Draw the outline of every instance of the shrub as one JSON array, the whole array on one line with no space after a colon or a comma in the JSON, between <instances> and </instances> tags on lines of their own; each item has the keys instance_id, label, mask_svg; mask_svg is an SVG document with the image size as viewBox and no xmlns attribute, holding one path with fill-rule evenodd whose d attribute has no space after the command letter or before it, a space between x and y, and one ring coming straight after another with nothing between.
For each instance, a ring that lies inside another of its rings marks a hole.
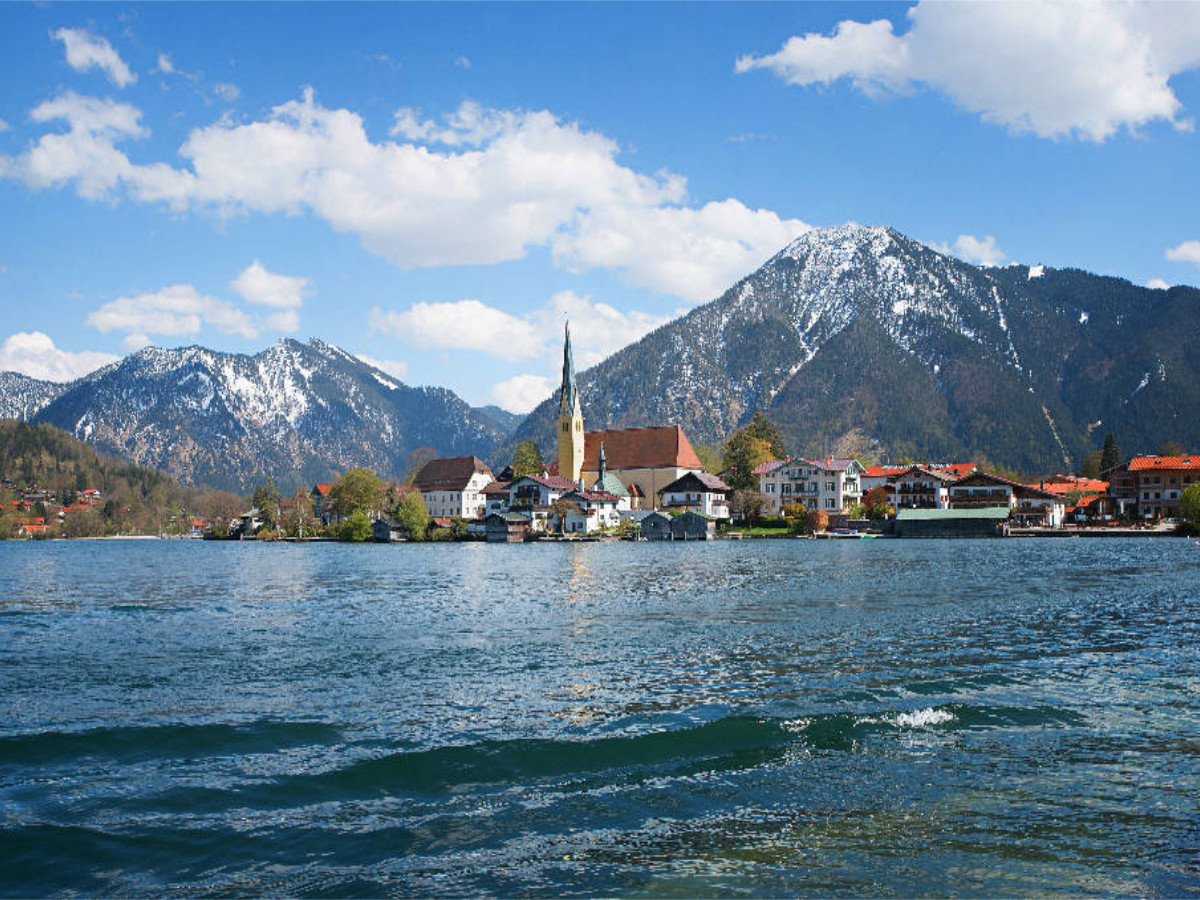
<instances>
[{"instance_id":1,"label":"shrub","mask_svg":"<svg viewBox=\"0 0 1200 900\"><path fill-rule=\"evenodd\" d=\"M352 513L342 524L340 531L341 540L353 542L363 542L372 538L373 534L372 524L366 513L361 510Z\"/></svg>"}]
</instances>

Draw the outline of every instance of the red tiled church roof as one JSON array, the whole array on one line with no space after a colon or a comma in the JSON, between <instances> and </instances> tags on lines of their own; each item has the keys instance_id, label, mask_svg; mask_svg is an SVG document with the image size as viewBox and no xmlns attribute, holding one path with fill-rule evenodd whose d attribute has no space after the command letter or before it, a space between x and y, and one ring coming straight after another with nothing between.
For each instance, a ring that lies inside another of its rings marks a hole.
<instances>
[{"instance_id":1,"label":"red tiled church roof","mask_svg":"<svg viewBox=\"0 0 1200 900\"><path fill-rule=\"evenodd\" d=\"M607 468L613 470L660 468L672 467L702 469L702 464L680 426L663 426L586 432L583 470L598 471L600 444L604 446Z\"/></svg>"}]
</instances>

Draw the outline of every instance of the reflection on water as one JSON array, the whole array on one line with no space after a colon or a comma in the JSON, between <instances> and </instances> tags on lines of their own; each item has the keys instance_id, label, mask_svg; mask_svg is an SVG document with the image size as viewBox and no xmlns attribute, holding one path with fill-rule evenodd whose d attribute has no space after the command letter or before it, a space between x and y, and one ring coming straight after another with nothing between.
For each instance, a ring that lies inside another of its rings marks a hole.
<instances>
[{"instance_id":1,"label":"reflection on water","mask_svg":"<svg viewBox=\"0 0 1200 900\"><path fill-rule=\"evenodd\" d=\"M1009 541L985 542L776 542L646 545L269 546L175 542L0 544L0 798L5 856L0 893L392 895L799 894L1187 894L1200 892L1200 840L1194 823L1200 778L1200 547L1180 541Z\"/></svg>"}]
</instances>

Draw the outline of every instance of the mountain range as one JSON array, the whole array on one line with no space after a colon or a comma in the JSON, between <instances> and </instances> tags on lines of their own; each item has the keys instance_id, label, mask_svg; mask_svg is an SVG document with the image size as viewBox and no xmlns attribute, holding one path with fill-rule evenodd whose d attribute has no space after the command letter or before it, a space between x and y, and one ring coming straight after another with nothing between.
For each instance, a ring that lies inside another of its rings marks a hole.
<instances>
[{"instance_id":1,"label":"mountain range","mask_svg":"<svg viewBox=\"0 0 1200 900\"><path fill-rule=\"evenodd\" d=\"M507 433L493 414L479 413L446 388L413 388L336 347L319 341L282 340L254 356L222 353L198 347L169 350L147 348L67 385L53 385L7 372L0 379L0 416L50 423L103 450L162 469L185 484L202 484L244 492L270 474L281 487L326 480L355 466L367 466L385 475L402 476L408 470L410 454L426 446L446 455L472 454L495 446Z\"/></svg>"},{"instance_id":2,"label":"mountain range","mask_svg":"<svg viewBox=\"0 0 1200 900\"><path fill-rule=\"evenodd\" d=\"M717 444L760 409L778 424L791 452L813 456L856 453L889 458L988 459L1031 472L1069 471L1111 431L1126 450L1153 449L1169 439L1200 447L1200 341L1200 293L1194 288L1151 289L1077 270L1037 266L975 267L883 227L847 226L809 231L713 301L662 327L578 376L587 428L613 428L665 422L680 423L693 441ZM535 409L513 436L553 446L556 402L553 397Z\"/></svg>"},{"instance_id":3,"label":"mountain range","mask_svg":"<svg viewBox=\"0 0 1200 900\"><path fill-rule=\"evenodd\" d=\"M975 267L883 227L850 225L807 232L718 298L663 326L577 377L588 430L679 423L694 442L717 445L760 409L776 422L793 454L989 460L1036 474L1072 470L1111 430L1125 451L1152 451L1169 439L1200 447L1200 295L1195 288L1151 289L1081 271L1037 266ZM0 372L0 416L49 422L106 451L164 469L183 482L246 490L270 473L281 486L321 480L359 464L402 477L416 448L431 447L443 455L474 454L503 465L517 441L531 439L552 452L558 397L550 397L523 420L494 406L476 410L445 388L412 388L330 344L284 340L252 357L202 349L145 349L67 385Z\"/></svg>"}]
</instances>

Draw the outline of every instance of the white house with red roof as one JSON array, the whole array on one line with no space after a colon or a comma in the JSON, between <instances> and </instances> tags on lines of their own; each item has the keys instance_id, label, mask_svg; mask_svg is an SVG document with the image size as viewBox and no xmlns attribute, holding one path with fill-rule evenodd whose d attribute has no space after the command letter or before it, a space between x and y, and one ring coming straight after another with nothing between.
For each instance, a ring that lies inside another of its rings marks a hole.
<instances>
[{"instance_id":1,"label":"white house with red roof","mask_svg":"<svg viewBox=\"0 0 1200 900\"><path fill-rule=\"evenodd\" d=\"M485 513L486 501L483 491L494 479L492 470L474 455L434 459L424 465L414 478L413 484L421 493L422 499L431 518L481 518Z\"/></svg>"},{"instance_id":2,"label":"white house with red roof","mask_svg":"<svg viewBox=\"0 0 1200 900\"><path fill-rule=\"evenodd\" d=\"M984 472L977 471L960 479L949 486L950 509L970 509L1004 507L1010 509L1010 516L1018 523L1028 525L1042 525L1058 529L1064 523L1066 506L1064 498L1059 495Z\"/></svg>"},{"instance_id":3,"label":"white house with red roof","mask_svg":"<svg viewBox=\"0 0 1200 900\"><path fill-rule=\"evenodd\" d=\"M562 529L565 533L590 533L608 528L616 528L620 523L620 515L617 507L620 498L615 494L600 490L573 490L561 496L568 506L563 518Z\"/></svg>"}]
</instances>

